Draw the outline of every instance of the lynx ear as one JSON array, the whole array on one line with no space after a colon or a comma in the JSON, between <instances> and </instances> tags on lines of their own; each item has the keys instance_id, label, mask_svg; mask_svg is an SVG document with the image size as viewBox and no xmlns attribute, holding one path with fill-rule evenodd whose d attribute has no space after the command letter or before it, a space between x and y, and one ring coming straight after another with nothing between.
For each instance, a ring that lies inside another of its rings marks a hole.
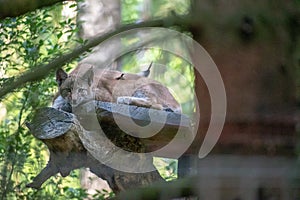
<instances>
[{"instance_id":1,"label":"lynx ear","mask_svg":"<svg viewBox=\"0 0 300 200\"><path fill-rule=\"evenodd\" d=\"M82 77L83 80L87 80L89 86L91 86L93 82L94 74L93 67L90 67L85 73Z\"/></svg>"},{"instance_id":2,"label":"lynx ear","mask_svg":"<svg viewBox=\"0 0 300 200\"><path fill-rule=\"evenodd\" d=\"M58 86L61 86L64 81L68 78L68 74L62 69L58 69L56 72L56 81L58 84Z\"/></svg>"}]
</instances>

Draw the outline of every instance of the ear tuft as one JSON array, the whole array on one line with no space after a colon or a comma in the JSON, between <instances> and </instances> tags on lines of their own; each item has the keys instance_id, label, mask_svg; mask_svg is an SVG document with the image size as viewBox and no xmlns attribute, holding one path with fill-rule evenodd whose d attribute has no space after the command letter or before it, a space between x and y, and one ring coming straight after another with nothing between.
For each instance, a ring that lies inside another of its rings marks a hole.
<instances>
[{"instance_id":1,"label":"ear tuft","mask_svg":"<svg viewBox=\"0 0 300 200\"><path fill-rule=\"evenodd\" d=\"M64 81L68 78L68 74L62 69L58 69L56 72L56 81L58 84L58 86L61 86Z\"/></svg>"}]
</instances>

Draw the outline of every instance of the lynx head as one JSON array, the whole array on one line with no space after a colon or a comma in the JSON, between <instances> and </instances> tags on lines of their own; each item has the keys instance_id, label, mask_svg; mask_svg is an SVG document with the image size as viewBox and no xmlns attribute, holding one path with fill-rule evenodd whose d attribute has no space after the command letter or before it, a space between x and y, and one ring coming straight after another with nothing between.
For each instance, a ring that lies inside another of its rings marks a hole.
<instances>
[{"instance_id":1,"label":"lynx head","mask_svg":"<svg viewBox=\"0 0 300 200\"><path fill-rule=\"evenodd\" d=\"M59 88L59 92L62 97L69 103L73 106L78 106L78 105L86 102L93 99L92 85L94 73L93 75L93 69L91 66L83 75L79 75L78 73L74 73L72 72L69 76L64 70L60 69L59 68L56 72L56 80L58 84Z\"/></svg>"}]
</instances>

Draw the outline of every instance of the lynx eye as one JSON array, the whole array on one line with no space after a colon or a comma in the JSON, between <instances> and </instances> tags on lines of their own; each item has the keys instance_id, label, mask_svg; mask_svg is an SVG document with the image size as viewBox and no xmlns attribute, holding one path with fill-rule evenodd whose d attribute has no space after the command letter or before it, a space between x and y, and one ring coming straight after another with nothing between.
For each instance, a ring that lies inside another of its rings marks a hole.
<instances>
[{"instance_id":1,"label":"lynx eye","mask_svg":"<svg viewBox=\"0 0 300 200\"><path fill-rule=\"evenodd\" d=\"M78 93L80 93L82 95L87 95L88 93L87 89L81 88L78 89Z\"/></svg>"},{"instance_id":2,"label":"lynx eye","mask_svg":"<svg viewBox=\"0 0 300 200\"><path fill-rule=\"evenodd\" d=\"M71 89L70 88L66 88L66 89L61 90L61 95L64 97L68 96L71 92Z\"/></svg>"}]
</instances>

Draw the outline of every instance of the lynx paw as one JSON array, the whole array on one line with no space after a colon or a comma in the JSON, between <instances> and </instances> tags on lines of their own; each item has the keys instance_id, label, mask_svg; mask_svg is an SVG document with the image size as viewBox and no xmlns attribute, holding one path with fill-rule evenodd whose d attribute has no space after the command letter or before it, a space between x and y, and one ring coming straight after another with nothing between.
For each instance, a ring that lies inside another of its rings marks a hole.
<instances>
[{"instance_id":1,"label":"lynx paw","mask_svg":"<svg viewBox=\"0 0 300 200\"><path fill-rule=\"evenodd\" d=\"M133 97L129 96L122 96L117 98L117 103L120 104L133 105L141 107L151 108L159 110L163 110L163 106L161 104L157 104L153 103L146 98Z\"/></svg>"}]
</instances>

